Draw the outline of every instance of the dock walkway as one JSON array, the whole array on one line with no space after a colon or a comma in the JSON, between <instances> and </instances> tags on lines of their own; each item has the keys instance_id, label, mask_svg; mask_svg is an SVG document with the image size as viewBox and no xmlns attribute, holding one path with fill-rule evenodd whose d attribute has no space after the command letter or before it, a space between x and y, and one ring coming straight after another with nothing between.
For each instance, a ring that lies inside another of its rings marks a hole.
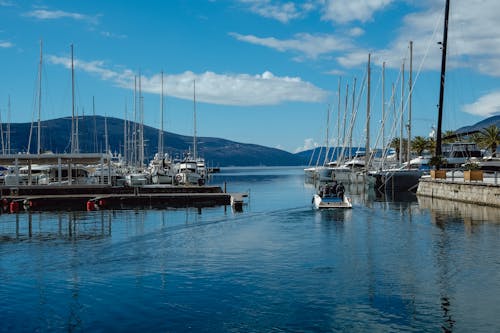
<instances>
[{"instance_id":1,"label":"dock walkway","mask_svg":"<svg viewBox=\"0 0 500 333\"><path fill-rule=\"evenodd\" d=\"M23 208L33 210L82 210L142 207L203 207L221 205L233 205L239 210L243 202L243 198L248 195L241 193L224 193L220 187L214 186L182 186L160 185L147 185L139 187L117 187L101 185L76 185L72 186L46 185L44 186L34 186L0 187L0 193L4 210L14 210Z\"/></svg>"}]
</instances>

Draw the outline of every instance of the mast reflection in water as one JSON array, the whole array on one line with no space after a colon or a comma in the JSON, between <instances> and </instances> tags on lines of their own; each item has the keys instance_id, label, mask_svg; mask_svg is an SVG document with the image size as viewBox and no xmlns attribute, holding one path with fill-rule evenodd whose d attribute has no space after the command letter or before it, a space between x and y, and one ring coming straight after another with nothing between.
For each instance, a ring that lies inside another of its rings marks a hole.
<instances>
[{"instance_id":1,"label":"mast reflection in water","mask_svg":"<svg viewBox=\"0 0 500 333\"><path fill-rule=\"evenodd\" d=\"M212 177L212 185L227 182L229 192L250 192L250 197L242 212L234 212L228 207L126 210L82 212L53 212L6 214L0 215L0 331L189 331L202 332L251 331L323 332L334 331L500 331L497 302L500 295L500 241L499 209L444 202L411 196L378 196L373 190L362 187L348 188L347 192L353 201L353 210L316 211L310 206L314 187L304 183L303 169L297 168L236 168L223 170Z\"/></svg>"}]
</instances>

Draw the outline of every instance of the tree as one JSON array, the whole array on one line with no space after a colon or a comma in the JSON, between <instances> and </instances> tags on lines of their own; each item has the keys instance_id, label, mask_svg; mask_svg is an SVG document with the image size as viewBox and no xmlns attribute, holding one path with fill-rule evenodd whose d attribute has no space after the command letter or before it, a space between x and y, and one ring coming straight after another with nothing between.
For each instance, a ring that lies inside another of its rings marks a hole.
<instances>
[{"instance_id":1,"label":"tree","mask_svg":"<svg viewBox=\"0 0 500 333\"><path fill-rule=\"evenodd\" d=\"M413 151L417 153L418 156L421 156L424 150L429 149L430 147L430 141L425 138L421 136L417 136L413 139L411 147Z\"/></svg>"},{"instance_id":2,"label":"tree","mask_svg":"<svg viewBox=\"0 0 500 333\"><path fill-rule=\"evenodd\" d=\"M500 146L500 129L495 125L493 125L488 127L481 130L476 137L477 143L481 148L485 148L490 149L492 156L496 158L496 151L499 144Z\"/></svg>"},{"instance_id":3,"label":"tree","mask_svg":"<svg viewBox=\"0 0 500 333\"><path fill-rule=\"evenodd\" d=\"M442 133L442 137L443 143L452 143L456 141L457 139L457 137L455 131L450 130L447 130Z\"/></svg>"},{"instance_id":4,"label":"tree","mask_svg":"<svg viewBox=\"0 0 500 333\"><path fill-rule=\"evenodd\" d=\"M394 138L393 138L390 144L390 147L396 150L396 155L398 158L399 160L400 152L400 138L398 137ZM403 139L403 151L407 151L408 146L407 142L408 143L407 139Z\"/></svg>"}]
</instances>

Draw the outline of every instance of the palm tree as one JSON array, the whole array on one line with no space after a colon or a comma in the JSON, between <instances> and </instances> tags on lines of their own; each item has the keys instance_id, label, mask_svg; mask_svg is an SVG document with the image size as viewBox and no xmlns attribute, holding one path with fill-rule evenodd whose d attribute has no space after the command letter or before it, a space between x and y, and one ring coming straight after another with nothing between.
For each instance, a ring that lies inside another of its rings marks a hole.
<instances>
[{"instance_id":1,"label":"palm tree","mask_svg":"<svg viewBox=\"0 0 500 333\"><path fill-rule=\"evenodd\" d=\"M429 149L430 147L430 141L425 138L421 136L417 136L413 139L411 147L413 151L417 153L418 156L421 156L424 150Z\"/></svg>"},{"instance_id":2,"label":"palm tree","mask_svg":"<svg viewBox=\"0 0 500 333\"><path fill-rule=\"evenodd\" d=\"M500 129L495 125L491 125L490 127L484 128L480 131L476 137L477 142L480 147L490 149L492 156L496 158L496 151L499 144L500 146Z\"/></svg>"},{"instance_id":3,"label":"palm tree","mask_svg":"<svg viewBox=\"0 0 500 333\"><path fill-rule=\"evenodd\" d=\"M390 147L395 149L396 153L396 155L398 158L399 160L400 152L400 138L398 137L394 138L393 138L390 144ZM407 139L404 138L403 141L403 151L406 151L408 146L407 143L408 143Z\"/></svg>"},{"instance_id":4,"label":"palm tree","mask_svg":"<svg viewBox=\"0 0 500 333\"><path fill-rule=\"evenodd\" d=\"M457 135L456 137L455 131L450 130L446 130L443 134L442 132L443 143L452 143L456 141L457 139Z\"/></svg>"}]
</instances>

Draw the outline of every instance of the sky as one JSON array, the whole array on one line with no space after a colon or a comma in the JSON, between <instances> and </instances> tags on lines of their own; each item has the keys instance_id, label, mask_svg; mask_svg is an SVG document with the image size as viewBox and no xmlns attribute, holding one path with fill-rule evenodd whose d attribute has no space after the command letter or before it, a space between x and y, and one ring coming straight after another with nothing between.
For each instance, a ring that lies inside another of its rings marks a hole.
<instances>
[{"instance_id":1,"label":"sky","mask_svg":"<svg viewBox=\"0 0 500 333\"><path fill-rule=\"evenodd\" d=\"M0 0L0 111L3 122L19 123L50 119L72 116L71 44L73 48L76 113L80 115L97 115L140 120L140 108L133 102L140 83L144 124L182 135L193 135L195 109L197 136L216 137L296 152L326 144L336 145L351 133L353 144L364 146L368 132L371 147L379 147L393 137L406 136L411 118L411 135L428 137L437 122L442 33L445 0L194 0L144 1L48 0L32 1ZM454 130L500 113L500 29L496 29L500 3L496 0L451 0L443 130ZM369 132L366 128L368 97L367 71L370 54L370 111ZM163 94L163 118L160 114Z\"/></svg>"}]
</instances>

